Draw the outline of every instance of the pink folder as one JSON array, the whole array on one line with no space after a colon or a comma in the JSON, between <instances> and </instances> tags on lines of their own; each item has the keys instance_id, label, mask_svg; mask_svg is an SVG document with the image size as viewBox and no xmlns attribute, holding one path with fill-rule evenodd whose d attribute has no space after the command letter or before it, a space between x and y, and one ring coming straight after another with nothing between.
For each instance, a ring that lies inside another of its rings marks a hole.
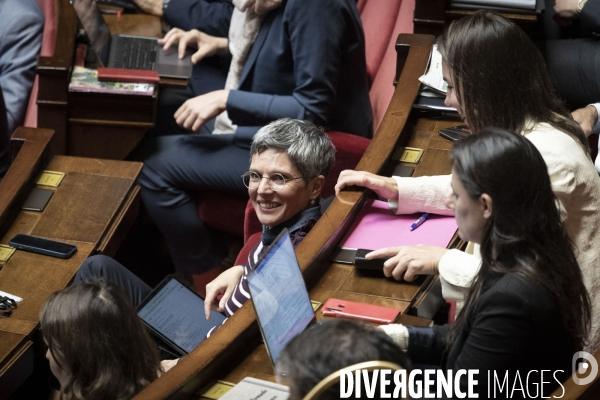
<instances>
[{"instance_id":1,"label":"pink folder","mask_svg":"<svg viewBox=\"0 0 600 400\"><path fill-rule=\"evenodd\" d=\"M375 250L385 247L408 245L430 245L442 247L447 247L457 229L457 224L454 217L433 215L419 227L411 231L410 226L423 214L395 215L386 202L369 199L340 243L340 247Z\"/></svg>"}]
</instances>

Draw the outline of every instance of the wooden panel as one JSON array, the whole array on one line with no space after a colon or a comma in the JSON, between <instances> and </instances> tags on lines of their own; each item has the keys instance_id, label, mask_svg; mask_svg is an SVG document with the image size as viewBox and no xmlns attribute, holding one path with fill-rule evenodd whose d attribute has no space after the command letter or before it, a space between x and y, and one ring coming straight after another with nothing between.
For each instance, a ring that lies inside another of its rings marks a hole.
<instances>
[{"instance_id":1,"label":"wooden panel","mask_svg":"<svg viewBox=\"0 0 600 400\"><path fill-rule=\"evenodd\" d=\"M155 37L162 37L163 35L160 19L154 16L147 14L134 14L124 13L119 16L116 14L103 14L103 18L109 27L111 34L125 34Z\"/></svg>"},{"instance_id":2,"label":"wooden panel","mask_svg":"<svg viewBox=\"0 0 600 400\"><path fill-rule=\"evenodd\" d=\"M47 206L32 233L33 235L51 238L61 241L74 240L93 243L97 243L125 198L131 187L131 180L107 176L86 174L71 172L63 180L60 187Z\"/></svg>"},{"instance_id":3,"label":"wooden panel","mask_svg":"<svg viewBox=\"0 0 600 400\"><path fill-rule=\"evenodd\" d=\"M53 151L57 154L66 154L66 135L67 105L68 84L73 63L75 43L75 38L77 30L77 18L74 10L68 0L54 0L56 21L56 38L53 56L47 57L39 57L37 67L37 73L39 77L39 89L37 102L38 106L38 128L49 128L55 130L56 136L53 146Z\"/></svg>"},{"instance_id":4,"label":"wooden panel","mask_svg":"<svg viewBox=\"0 0 600 400\"><path fill-rule=\"evenodd\" d=\"M414 20L414 33L423 34L428 34L436 36L442 34L444 30L453 20L461 18L466 15L473 14L476 10L451 9L449 0L417 0L415 5ZM522 14L512 13L499 13L504 17L510 19L518 25L533 38L537 37L538 33L537 20L537 15L531 12Z\"/></svg>"},{"instance_id":5,"label":"wooden panel","mask_svg":"<svg viewBox=\"0 0 600 400\"><path fill-rule=\"evenodd\" d=\"M4 330L0 330L0 341L4 344L0 349L0 360L8 360L12 354L26 339L26 335L3 331ZM2 368L2 364L0 364L0 368Z\"/></svg>"}]
</instances>

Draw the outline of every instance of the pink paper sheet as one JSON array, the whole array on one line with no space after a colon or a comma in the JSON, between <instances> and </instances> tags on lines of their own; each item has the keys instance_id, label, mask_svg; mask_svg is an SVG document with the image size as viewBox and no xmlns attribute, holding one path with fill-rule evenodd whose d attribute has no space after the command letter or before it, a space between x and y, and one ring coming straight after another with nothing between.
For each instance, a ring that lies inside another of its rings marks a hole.
<instances>
[{"instance_id":1,"label":"pink paper sheet","mask_svg":"<svg viewBox=\"0 0 600 400\"><path fill-rule=\"evenodd\" d=\"M395 215L386 202L368 199L354 222L340 243L339 247L374 250L385 247L422 244L443 247L447 247L457 228L455 217L433 215L425 222L413 231L410 231L410 226L423 214Z\"/></svg>"}]
</instances>

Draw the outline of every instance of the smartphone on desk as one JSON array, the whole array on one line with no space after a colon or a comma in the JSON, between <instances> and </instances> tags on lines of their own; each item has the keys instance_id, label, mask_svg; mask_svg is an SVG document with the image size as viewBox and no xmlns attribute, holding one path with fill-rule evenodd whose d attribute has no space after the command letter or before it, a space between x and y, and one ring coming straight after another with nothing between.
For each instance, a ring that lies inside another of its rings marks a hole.
<instances>
[{"instance_id":1,"label":"smartphone on desk","mask_svg":"<svg viewBox=\"0 0 600 400\"><path fill-rule=\"evenodd\" d=\"M358 319L363 321L381 324L389 324L394 322L401 311L393 308L355 302L333 298L331 298L322 307L322 316L345 318L352 319Z\"/></svg>"},{"instance_id":2,"label":"smartphone on desk","mask_svg":"<svg viewBox=\"0 0 600 400\"><path fill-rule=\"evenodd\" d=\"M442 129L439 131L439 135L454 142L462 139L467 137L471 135L471 131L467 125L459 125L459 126L448 128Z\"/></svg>"},{"instance_id":3,"label":"smartphone on desk","mask_svg":"<svg viewBox=\"0 0 600 400\"><path fill-rule=\"evenodd\" d=\"M25 234L18 234L9 240L9 245L17 249L35 253L64 259L68 259L76 253L77 247L73 245L44 238Z\"/></svg>"}]
</instances>

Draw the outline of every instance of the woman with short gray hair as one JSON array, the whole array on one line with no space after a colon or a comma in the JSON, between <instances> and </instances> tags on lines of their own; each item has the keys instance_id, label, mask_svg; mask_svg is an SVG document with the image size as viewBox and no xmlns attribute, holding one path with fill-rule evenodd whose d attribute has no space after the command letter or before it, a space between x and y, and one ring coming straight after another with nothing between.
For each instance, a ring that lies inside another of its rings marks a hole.
<instances>
[{"instance_id":1,"label":"woman with short gray hair","mask_svg":"<svg viewBox=\"0 0 600 400\"><path fill-rule=\"evenodd\" d=\"M307 121L288 119L280 119L262 128L255 136L250 151L251 156L249 171L242 176L249 193L251 202L259 220L264 225L260 241L250 252L245 266L235 266L227 270L206 286L205 312L208 320L211 308L230 316L250 298L246 277L256 266L256 262L271 243L284 228L288 229L294 247L298 245L314 225L322 213L318 201L326 177L334 163L335 149L330 139L323 129ZM223 296L217 299L218 294Z\"/></svg>"}]
</instances>

